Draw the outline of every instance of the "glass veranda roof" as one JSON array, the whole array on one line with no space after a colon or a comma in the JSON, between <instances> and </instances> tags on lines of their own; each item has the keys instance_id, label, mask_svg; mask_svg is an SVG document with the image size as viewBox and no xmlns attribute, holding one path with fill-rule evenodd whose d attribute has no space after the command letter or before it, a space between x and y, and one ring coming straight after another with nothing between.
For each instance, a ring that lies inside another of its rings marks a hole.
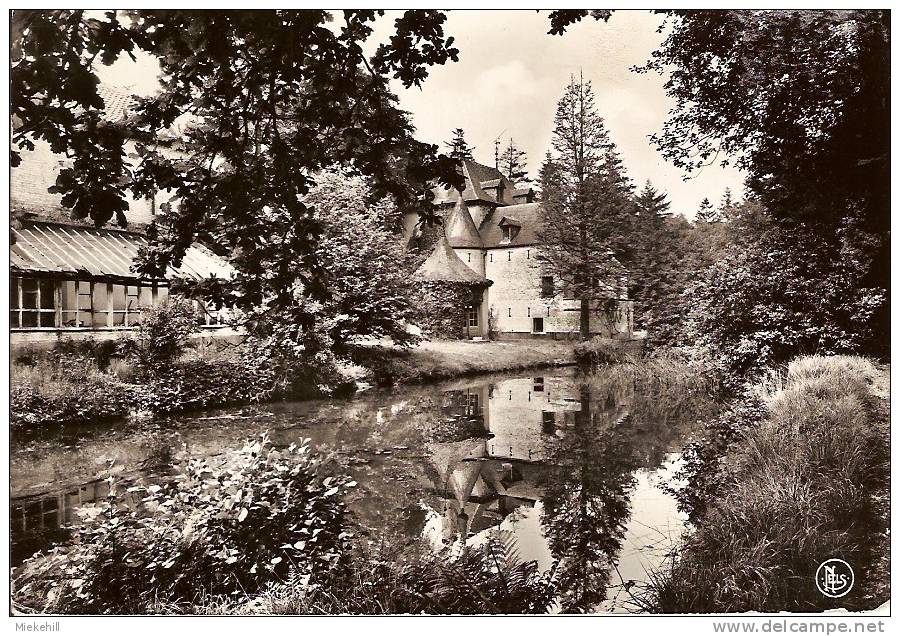
<instances>
[{"instance_id":1,"label":"glass veranda roof","mask_svg":"<svg viewBox=\"0 0 900 636\"><path fill-rule=\"evenodd\" d=\"M141 234L125 231L73 226L49 222L23 221L20 227L12 228L14 240L10 247L10 268L12 272L35 272L52 273L99 278L140 278L131 269L139 249L146 244L146 240ZM210 277L230 278L233 270L227 262L202 246L194 244L187 250L180 268L168 268L166 277L185 277L199 279Z\"/></svg>"}]
</instances>

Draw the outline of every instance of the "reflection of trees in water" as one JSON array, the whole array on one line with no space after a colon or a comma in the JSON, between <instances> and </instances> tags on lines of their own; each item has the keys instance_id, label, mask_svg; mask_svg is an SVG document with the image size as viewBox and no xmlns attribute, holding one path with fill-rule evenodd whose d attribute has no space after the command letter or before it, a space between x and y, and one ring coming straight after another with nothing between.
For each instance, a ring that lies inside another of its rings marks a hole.
<instances>
[{"instance_id":1,"label":"reflection of trees in water","mask_svg":"<svg viewBox=\"0 0 900 636\"><path fill-rule=\"evenodd\" d=\"M635 387L634 398L630 405L628 426L625 430L632 437L640 436L641 443L635 445L634 452L640 456L640 467L651 469L663 464L667 453L682 449L692 431L699 430L715 415L719 408L715 401L703 390L692 390L679 386L672 386L657 380L643 383Z\"/></svg>"},{"instance_id":2,"label":"reflection of trees in water","mask_svg":"<svg viewBox=\"0 0 900 636\"><path fill-rule=\"evenodd\" d=\"M565 425L557 434L557 439L548 445L548 463L551 467L544 490L544 509L541 521L552 555L558 562L557 577L563 611L589 611L605 598L612 561L620 551L630 510L630 498L635 482L632 474L637 467L628 437L621 435L615 425L627 415L610 393L599 397L587 384L580 388L581 409L577 412L566 414Z\"/></svg>"},{"instance_id":3,"label":"reflection of trees in water","mask_svg":"<svg viewBox=\"0 0 900 636\"><path fill-rule=\"evenodd\" d=\"M697 392L655 385L637 386L631 381L602 381L590 379L579 388L580 411L565 414L564 424L547 445L548 476L544 488L544 510L542 522L551 552L558 563L558 584L564 611L589 611L605 599L613 563L621 549L630 515L630 502L635 484L634 472L640 469L655 469L663 463L668 452L679 449L686 433L695 422L711 415L714 403Z\"/></svg>"}]
</instances>

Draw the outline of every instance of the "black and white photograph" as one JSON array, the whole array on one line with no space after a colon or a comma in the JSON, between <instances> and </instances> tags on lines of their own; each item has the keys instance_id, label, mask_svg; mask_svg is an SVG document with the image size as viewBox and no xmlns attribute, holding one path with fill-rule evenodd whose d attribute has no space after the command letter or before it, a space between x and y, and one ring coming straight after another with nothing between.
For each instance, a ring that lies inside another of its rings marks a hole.
<instances>
[{"instance_id":1,"label":"black and white photograph","mask_svg":"<svg viewBox=\"0 0 900 636\"><path fill-rule=\"evenodd\" d=\"M891 10L849 8L543 9L521 8L80 8L8 10L9 174L8 633L148 634L170 629L303 630L310 622L272 623L272 617L432 616L398 629L504 629L489 616L554 615L564 629L687 633L752 632L884 633L891 623L890 281L891 277Z\"/></svg>"}]
</instances>

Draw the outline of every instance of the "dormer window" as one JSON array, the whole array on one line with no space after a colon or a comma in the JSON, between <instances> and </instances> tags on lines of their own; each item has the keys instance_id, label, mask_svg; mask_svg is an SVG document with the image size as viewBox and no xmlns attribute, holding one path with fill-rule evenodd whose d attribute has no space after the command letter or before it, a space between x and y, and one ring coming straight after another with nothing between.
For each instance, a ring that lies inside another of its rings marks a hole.
<instances>
[{"instance_id":1,"label":"dormer window","mask_svg":"<svg viewBox=\"0 0 900 636\"><path fill-rule=\"evenodd\" d=\"M516 237L522 225L516 220L509 217L503 217L499 223L501 231L501 243L511 243Z\"/></svg>"}]
</instances>

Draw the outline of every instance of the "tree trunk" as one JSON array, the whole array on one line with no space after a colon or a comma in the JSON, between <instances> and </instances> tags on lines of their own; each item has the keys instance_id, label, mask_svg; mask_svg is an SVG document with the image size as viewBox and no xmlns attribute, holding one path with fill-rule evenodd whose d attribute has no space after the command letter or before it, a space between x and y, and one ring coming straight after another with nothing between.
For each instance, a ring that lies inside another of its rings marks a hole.
<instances>
[{"instance_id":1,"label":"tree trunk","mask_svg":"<svg viewBox=\"0 0 900 636\"><path fill-rule=\"evenodd\" d=\"M586 341L590 339L590 299L582 297L580 301L580 338L582 341Z\"/></svg>"}]
</instances>

